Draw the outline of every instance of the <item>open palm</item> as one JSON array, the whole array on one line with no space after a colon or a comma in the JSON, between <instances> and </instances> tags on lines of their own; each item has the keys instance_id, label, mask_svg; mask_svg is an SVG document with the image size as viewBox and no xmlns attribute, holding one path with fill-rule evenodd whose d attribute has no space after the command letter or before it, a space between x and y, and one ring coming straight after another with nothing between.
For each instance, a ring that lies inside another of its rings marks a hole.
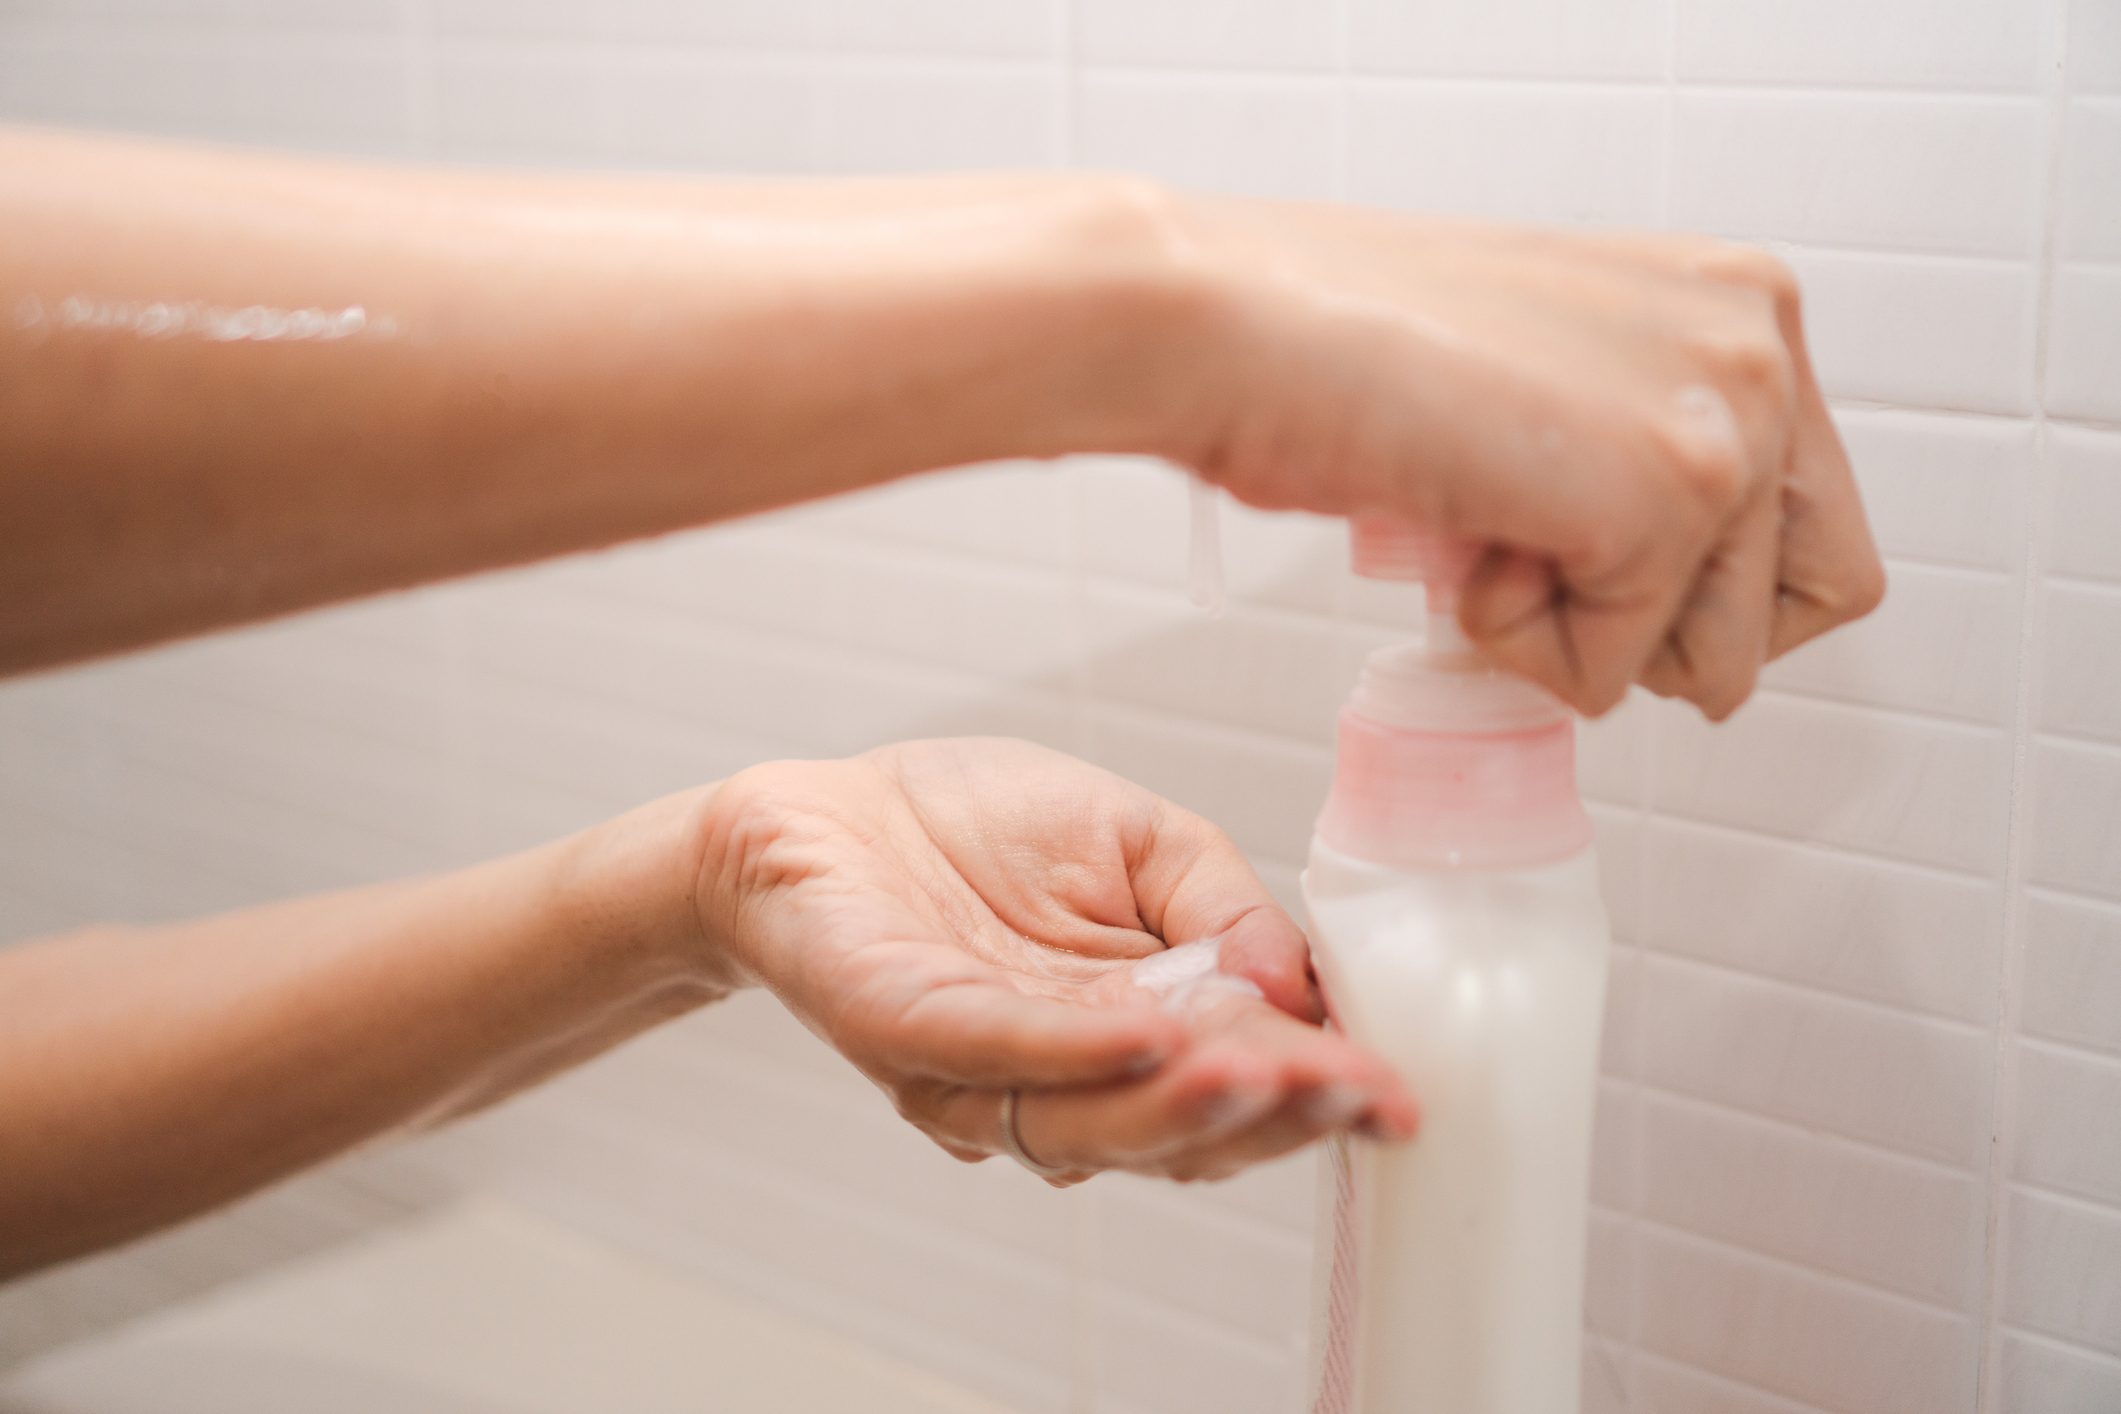
<instances>
[{"instance_id":1,"label":"open palm","mask_svg":"<svg viewBox=\"0 0 2121 1414\"><path fill-rule=\"evenodd\" d=\"M1001 1151L1001 1095L1020 1089L1019 1134L1028 1150L1072 1180L1109 1167L1187 1178L1220 1176L1342 1127L1403 1136L1415 1122L1411 1101L1381 1063L1319 1027L1304 938L1226 837L1203 820L1109 773L1028 742L974 739L899 744L842 762L780 762L741 773L717 789L702 835L699 898L703 923L756 979L889 1094L901 1113L958 1158L977 1159Z\"/></svg>"}]
</instances>

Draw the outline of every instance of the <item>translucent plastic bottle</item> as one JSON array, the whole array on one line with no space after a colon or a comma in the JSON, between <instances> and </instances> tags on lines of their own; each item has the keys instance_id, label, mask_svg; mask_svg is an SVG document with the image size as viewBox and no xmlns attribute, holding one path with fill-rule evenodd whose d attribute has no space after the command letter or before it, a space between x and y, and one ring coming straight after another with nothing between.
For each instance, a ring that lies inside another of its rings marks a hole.
<instances>
[{"instance_id":1,"label":"translucent plastic bottle","mask_svg":"<svg viewBox=\"0 0 2121 1414\"><path fill-rule=\"evenodd\" d=\"M1329 1148L1313 1294L1313 1414L1578 1414L1592 1112L1609 943L1587 819L1573 784L1573 721L1564 707L1530 684L1490 668L1458 635L1452 599L1463 557L1394 526L1357 526L1356 570L1386 578L1426 578L1432 584L1428 641L1373 654L1340 720L1337 774L1304 874L1316 966L1335 1024L1400 1070L1422 1108L1422 1131L1404 1146L1345 1141Z\"/></svg>"}]
</instances>

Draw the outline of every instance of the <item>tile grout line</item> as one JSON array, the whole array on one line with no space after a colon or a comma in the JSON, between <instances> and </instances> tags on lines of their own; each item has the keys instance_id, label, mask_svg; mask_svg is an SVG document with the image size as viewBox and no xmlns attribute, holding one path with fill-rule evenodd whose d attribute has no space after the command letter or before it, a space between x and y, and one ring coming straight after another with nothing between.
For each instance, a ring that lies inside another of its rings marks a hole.
<instances>
[{"instance_id":1,"label":"tile grout line","mask_svg":"<svg viewBox=\"0 0 2121 1414\"><path fill-rule=\"evenodd\" d=\"M1061 1195L1066 1205L1066 1284L1068 1323L1067 1360L1064 1372L1068 1414L1092 1414L1101 1401L1103 1357L1097 1322L1096 1256L1101 1243L1098 1194L1086 1187ZM1090 577L1086 553L1089 542L1089 493L1081 465L1067 464L1070 541L1068 548L1066 586L1070 643L1066 688L1066 718L1071 753L1087 759L1091 750L1089 702ZM1055 156L1063 171L1077 168L1080 153L1079 36L1081 21L1077 0L1058 0L1054 13L1054 72L1056 83Z\"/></svg>"},{"instance_id":2,"label":"tile grout line","mask_svg":"<svg viewBox=\"0 0 2121 1414\"><path fill-rule=\"evenodd\" d=\"M2041 553L2049 517L2051 437L2045 412L2048 354L2066 141L2067 87L2065 76L2071 0L2049 0L2043 127L2043 176L2040 211L2043 236L2033 298L2033 410L2034 456L2029 469L2032 482L2022 518L2018 675L2004 876L2005 900L1989 1095L1989 1160L1984 1178L1983 1275L1973 1396L1977 1414L2000 1414L2004 1287L2007 1261L2005 1224L2017 1143L2017 1071L2015 1042L2021 1005L2028 908L2026 889L2029 826L2037 824L2030 779L2041 661Z\"/></svg>"},{"instance_id":3,"label":"tile grout line","mask_svg":"<svg viewBox=\"0 0 2121 1414\"><path fill-rule=\"evenodd\" d=\"M440 147L437 119L439 108L438 77L432 8L432 0L398 0L398 34L401 64L405 83L403 116L409 150L421 161L435 161Z\"/></svg>"},{"instance_id":4,"label":"tile grout line","mask_svg":"<svg viewBox=\"0 0 2121 1414\"><path fill-rule=\"evenodd\" d=\"M1648 715L1644 728L1637 819L1638 834L1632 884L1636 899L1637 936L1632 945L1634 955L1633 989L1625 1022L1630 1033L1627 1053L1633 1096L1627 1119L1631 1182L1628 1194L1626 1344L1620 1360L1623 1409L1637 1409L1644 1319L1643 1236L1646 1224L1644 1172L1649 1088L1642 1070L1646 1028L1644 992L1651 954L1647 941L1661 932L1656 918L1655 853L1648 847L1660 795L1663 732L1659 731L1660 704L1642 703ZM1661 99L1656 205L1658 226L1669 231L1673 219L1678 109L1677 50L1680 0L1664 0Z\"/></svg>"}]
</instances>

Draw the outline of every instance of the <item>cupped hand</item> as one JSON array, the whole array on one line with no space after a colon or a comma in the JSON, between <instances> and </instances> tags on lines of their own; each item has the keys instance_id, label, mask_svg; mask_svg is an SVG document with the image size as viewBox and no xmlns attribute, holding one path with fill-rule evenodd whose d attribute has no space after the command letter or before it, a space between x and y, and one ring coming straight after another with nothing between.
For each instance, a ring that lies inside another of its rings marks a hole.
<instances>
[{"instance_id":1,"label":"cupped hand","mask_svg":"<svg viewBox=\"0 0 2121 1414\"><path fill-rule=\"evenodd\" d=\"M1346 514L1394 513L1491 547L1460 600L1463 628L1490 655L1592 714L1611 708L1635 681L1724 717L1748 696L1765 661L1876 606L1884 574L1805 345L1796 280L1782 262L1758 250L1691 236L1583 234L1426 220L1342 207L1200 199L1176 202L1172 238L1212 292L1202 336L1179 361L1165 401L1181 424L1172 454L1253 505Z\"/></svg>"},{"instance_id":2,"label":"cupped hand","mask_svg":"<svg viewBox=\"0 0 2121 1414\"><path fill-rule=\"evenodd\" d=\"M1042 747L1009 740L942 740L895 745L843 762L781 762L746 770L716 788L701 817L697 900L703 927L746 978L765 986L888 1094L900 1112L953 1155L970 1161L1005 1151L1003 1095L1019 1090L1017 1136L1026 1152L1062 1184L1111 1168L1183 1179L1220 1177L1341 1128L1398 1138L1413 1132L1414 1104L1384 1064L1322 1028L1303 937L1227 838L1205 821L1111 774Z\"/></svg>"}]
</instances>

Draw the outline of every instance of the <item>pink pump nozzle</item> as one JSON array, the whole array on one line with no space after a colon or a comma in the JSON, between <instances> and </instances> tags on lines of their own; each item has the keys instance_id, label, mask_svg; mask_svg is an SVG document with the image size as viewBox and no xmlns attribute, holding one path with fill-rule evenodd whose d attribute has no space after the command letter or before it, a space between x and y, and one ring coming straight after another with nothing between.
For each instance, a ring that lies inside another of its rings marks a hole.
<instances>
[{"instance_id":1,"label":"pink pump nozzle","mask_svg":"<svg viewBox=\"0 0 2121 1414\"><path fill-rule=\"evenodd\" d=\"M1458 592L1482 551L1478 543L1437 533L1413 521L1391 516L1371 514L1354 518L1351 523L1351 560L1354 573L1369 578L1423 584L1428 621L1428 643L1439 648L1467 648L1457 622Z\"/></svg>"},{"instance_id":2,"label":"pink pump nozzle","mask_svg":"<svg viewBox=\"0 0 2121 1414\"><path fill-rule=\"evenodd\" d=\"M1354 572L1369 578L1424 583L1433 600L1442 597L1452 598L1478 558L1481 546L1474 542L1440 534L1416 522L1386 515L1371 514L1354 518L1351 523L1351 555Z\"/></svg>"}]
</instances>

